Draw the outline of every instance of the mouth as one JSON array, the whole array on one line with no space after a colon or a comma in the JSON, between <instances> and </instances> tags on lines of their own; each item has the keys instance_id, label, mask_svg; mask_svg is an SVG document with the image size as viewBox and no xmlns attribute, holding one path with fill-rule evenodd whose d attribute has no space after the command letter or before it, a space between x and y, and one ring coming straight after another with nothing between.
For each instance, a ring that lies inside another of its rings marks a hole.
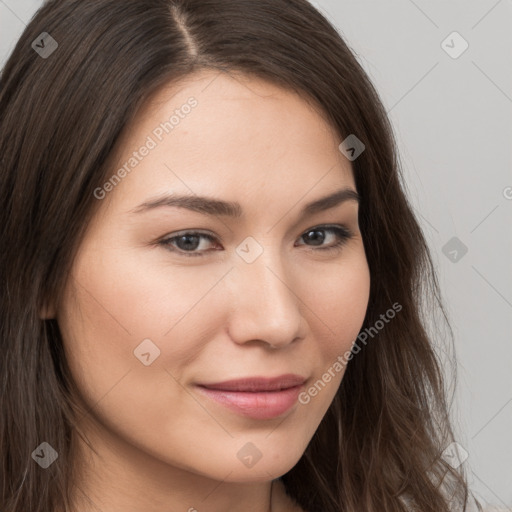
<instances>
[{"instance_id":1,"label":"mouth","mask_svg":"<svg viewBox=\"0 0 512 512\"><path fill-rule=\"evenodd\" d=\"M215 402L226 407L239 415L261 420L279 417L291 409L296 402L299 394L304 385L306 379L298 375L288 374L274 378L255 377L232 380L215 383L201 384L196 385L199 391Z\"/></svg>"}]
</instances>

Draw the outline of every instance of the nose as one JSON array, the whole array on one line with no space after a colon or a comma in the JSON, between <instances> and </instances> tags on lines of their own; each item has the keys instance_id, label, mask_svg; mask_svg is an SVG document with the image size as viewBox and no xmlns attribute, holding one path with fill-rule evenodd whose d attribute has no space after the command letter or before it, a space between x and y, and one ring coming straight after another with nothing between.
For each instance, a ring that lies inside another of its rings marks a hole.
<instances>
[{"instance_id":1,"label":"nose","mask_svg":"<svg viewBox=\"0 0 512 512\"><path fill-rule=\"evenodd\" d=\"M229 283L231 294L232 313L230 317L228 331L232 340L238 344L255 343L260 343L273 348L283 348L304 336L304 326L301 311L302 300L297 289L297 281L290 277L293 272L285 269L277 252L267 248L256 260L250 263L241 260L237 262L236 269L231 274Z\"/></svg>"}]
</instances>

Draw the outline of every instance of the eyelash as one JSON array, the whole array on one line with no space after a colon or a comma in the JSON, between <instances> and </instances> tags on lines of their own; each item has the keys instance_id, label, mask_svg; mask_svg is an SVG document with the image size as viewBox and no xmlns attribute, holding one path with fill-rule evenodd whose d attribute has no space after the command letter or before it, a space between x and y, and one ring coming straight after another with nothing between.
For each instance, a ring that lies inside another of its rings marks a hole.
<instances>
[{"instance_id":1,"label":"eyelash","mask_svg":"<svg viewBox=\"0 0 512 512\"><path fill-rule=\"evenodd\" d=\"M325 231L333 233L337 236L338 240L333 245L326 247L313 248L312 251L335 252L339 252L348 240L354 237L350 230L342 226L324 226L316 226L305 231L301 236L302 237L312 231ZM195 231L184 231L177 235L160 240L158 244L170 251L190 257L202 257L206 251L200 252L185 251L172 246L171 242L184 236L188 235L204 237L205 238L212 242L216 241L216 237L205 233Z\"/></svg>"}]
</instances>

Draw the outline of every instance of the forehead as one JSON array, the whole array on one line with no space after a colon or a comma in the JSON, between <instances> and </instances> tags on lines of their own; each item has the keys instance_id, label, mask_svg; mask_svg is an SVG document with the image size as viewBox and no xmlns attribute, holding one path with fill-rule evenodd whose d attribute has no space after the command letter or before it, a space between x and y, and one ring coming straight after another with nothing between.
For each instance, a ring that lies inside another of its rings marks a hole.
<instances>
[{"instance_id":1,"label":"forehead","mask_svg":"<svg viewBox=\"0 0 512 512\"><path fill-rule=\"evenodd\" d=\"M200 71L177 82L164 85L149 99L123 134L118 147L116 163L112 166L112 174L122 167L128 170L109 198L127 203L166 191L204 195L213 195L243 202L243 198L254 200L259 194L259 207L266 203L280 201L295 202L302 196L309 200L341 186L354 186L351 164L338 149L340 137L315 105L304 97L259 78L213 71Z\"/></svg>"}]
</instances>

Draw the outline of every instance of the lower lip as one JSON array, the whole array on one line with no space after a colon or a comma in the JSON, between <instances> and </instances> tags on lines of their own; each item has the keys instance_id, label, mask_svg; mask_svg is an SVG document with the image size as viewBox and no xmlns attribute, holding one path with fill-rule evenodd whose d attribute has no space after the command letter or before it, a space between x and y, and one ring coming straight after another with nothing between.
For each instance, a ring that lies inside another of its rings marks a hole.
<instances>
[{"instance_id":1,"label":"lower lip","mask_svg":"<svg viewBox=\"0 0 512 512\"><path fill-rule=\"evenodd\" d=\"M216 390L198 386L202 393L206 394L211 399L244 416L260 420L276 418L289 410L296 402L302 387L302 385L279 391L259 392L244 392Z\"/></svg>"}]
</instances>

